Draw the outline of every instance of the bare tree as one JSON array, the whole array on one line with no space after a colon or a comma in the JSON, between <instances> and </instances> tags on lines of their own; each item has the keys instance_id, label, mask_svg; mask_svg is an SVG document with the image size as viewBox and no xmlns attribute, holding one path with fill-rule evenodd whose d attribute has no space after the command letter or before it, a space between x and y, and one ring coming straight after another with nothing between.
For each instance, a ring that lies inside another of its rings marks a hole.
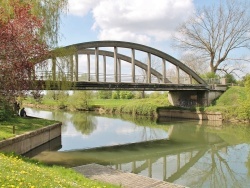
<instances>
[{"instance_id":1,"label":"bare tree","mask_svg":"<svg viewBox=\"0 0 250 188\"><path fill-rule=\"evenodd\" d=\"M192 17L179 28L178 33L175 37L175 46L185 51L188 51L193 53L199 58L205 59L209 66L211 72L216 73L216 70L223 69L223 64L225 68L230 64L238 62L245 63L250 61L245 57L240 55L245 49L249 51L250 43L250 20L249 11L250 7L248 1L234 0L221 0L216 7L215 5L208 7L204 7L196 12L194 16Z\"/></svg>"},{"instance_id":2,"label":"bare tree","mask_svg":"<svg viewBox=\"0 0 250 188\"><path fill-rule=\"evenodd\" d=\"M206 74L204 73L208 72L208 68L206 62L205 64L205 60L201 58L197 58L195 54L191 53L186 53L182 55L180 60L186 65L190 68L195 72L198 74Z\"/></svg>"}]
</instances>

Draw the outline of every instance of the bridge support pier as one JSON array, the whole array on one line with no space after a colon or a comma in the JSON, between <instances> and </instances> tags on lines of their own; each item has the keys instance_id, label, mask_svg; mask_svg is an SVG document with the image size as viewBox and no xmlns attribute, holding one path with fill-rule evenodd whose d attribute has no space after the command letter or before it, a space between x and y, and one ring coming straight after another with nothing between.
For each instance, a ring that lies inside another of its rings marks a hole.
<instances>
[{"instance_id":1,"label":"bridge support pier","mask_svg":"<svg viewBox=\"0 0 250 188\"><path fill-rule=\"evenodd\" d=\"M187 107L206 106L210 105L211 104L213 100L217 99L220 95L224 93L224 90L218 90L200 91L186 91L182 90L184 91L169 91L168 95L168 99L170 103L174 106Z\"/></svg>"}]
</instances>

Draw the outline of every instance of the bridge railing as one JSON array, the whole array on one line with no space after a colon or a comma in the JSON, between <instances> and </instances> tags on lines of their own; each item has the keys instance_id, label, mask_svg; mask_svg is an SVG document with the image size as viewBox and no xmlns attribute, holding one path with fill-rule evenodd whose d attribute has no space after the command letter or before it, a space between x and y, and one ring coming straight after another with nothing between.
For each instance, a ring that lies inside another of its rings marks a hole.
<instances>
[{"instance_id":1,"label":"bridge railing","mask_svg":"<svg viewBox=\"0 0 250 188\"><path fill-rule=\"evenodd\" d=\"M69 72L58 72L55 74L52 73L52 71L36 71L36 78L39 80L51 80L55 79L57 81L63 81L61 80L68 81L76 81L76 76L74 73L73 75ZM190 79L191 78L182 76L183 77L179 77L179 82L177 77L175 76L168 76L164 79L167 80L168 85L169 84L190 84ZM77 77L77 81L96 82L96 74L94 73L90 73L90 74L82 72L80 72L76 75L80 75ZM105 74L99 73L98 76L98 82L115 82L115 75L113 74ZM132 83L132 75L128 74L117 74L118 80L117 82ZM135 83L147 83L147 77L144 75L139 74L135 75ZM163 79L159 79L152 75L151 79L151 83L164 84L162 80Z\"/></svg>"}]
</instances>

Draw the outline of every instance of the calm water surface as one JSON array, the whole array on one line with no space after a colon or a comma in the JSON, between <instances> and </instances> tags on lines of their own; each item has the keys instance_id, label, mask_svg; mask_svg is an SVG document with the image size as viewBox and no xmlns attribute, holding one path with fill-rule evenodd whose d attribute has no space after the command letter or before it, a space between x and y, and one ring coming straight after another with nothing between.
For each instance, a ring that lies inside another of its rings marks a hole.
<instances>
[{"instance_id":1,"label":"calm water surface","mask_svg":"<svg viewBox=\"0 0 250 188\"><path fill-rule=\"evenodd\" d=\"M216 126L214 122L209 122L166 120L165 123L159 123L140 117L133 119L129 116L115 117L108 117L82 112L70 112L48 111L26 108L27 114L33 116L49 119L59 120L63 122L62 133L62 137L52 142L29 154L29 156L49 164L58 164L70 167L80 165L91 163L96 163L110 166L117 169L142 175L191 187L250 187L250 126L230 125Z\"/></svg>"}]
</instances>

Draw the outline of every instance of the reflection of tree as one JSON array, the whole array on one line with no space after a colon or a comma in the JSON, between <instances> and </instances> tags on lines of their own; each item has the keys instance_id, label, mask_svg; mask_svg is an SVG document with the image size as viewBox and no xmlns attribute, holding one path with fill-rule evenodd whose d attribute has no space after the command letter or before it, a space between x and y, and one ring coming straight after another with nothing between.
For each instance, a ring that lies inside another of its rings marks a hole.
<instances>
[{"instance_id":1,"label":"reflection of tree","mask_svg":"<svg viewBox=\"0 0 250 188\"><path fill-rule=\"evenodd\" d=\"M210 159L206 159L206 165L203 164L202 168L199 169L199 177L197 180L197 172L196 172L192 175L191 176L193 177L188 177L193 179L193 182L188 186L193 187L207 187L209 182L209 187L231 187L233 184L233 187L243 187L244 183L244 177L241 177L241 179L238 178L240 175L232 170L228 163L226 159L222 157L218 149L216 148L211 148L208 153L210 153L209 158Z\"/></svg>"},{"instance_id":2,"label":"reflection of tree","mask_svg":"<svg viewBox=\"0 0 250 188\"><path fill-rule=\"evenodd\" d=\"M76 129L77 130L81 132L83 134L88 135L92 133L96 128L97 127L94 116L89 115L91 114L85 113L76 113L72 114L71 120L74 125Z\"/></svg>"},{"instance_id":3,"label":"reflection of tree","mask_svg":"<svg viewBox=\"0 0 250 188\"><path fill-rule=\"evenodd\" d=\"M246 166L248 170L248 175L250 178L250 155L249 153L248 159L246 163Z\"/></svg>"}]
</instances>

